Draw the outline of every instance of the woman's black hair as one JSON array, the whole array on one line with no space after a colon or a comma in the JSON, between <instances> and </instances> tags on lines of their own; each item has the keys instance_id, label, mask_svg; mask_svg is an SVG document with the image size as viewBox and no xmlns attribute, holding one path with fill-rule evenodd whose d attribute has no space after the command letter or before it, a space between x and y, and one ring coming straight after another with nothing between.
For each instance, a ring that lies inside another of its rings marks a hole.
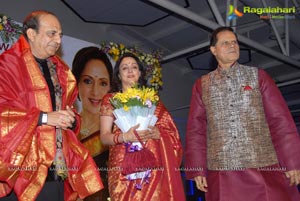
<instances>
[{"instance_id":1,"label":"woman's black hair","mask_svg":"<svg viewBox=\"0 0 300 201\"><path fill-rule=\"evenodd\" d=\"M140 86L146 86L147 82L146 78L145 80L146 71L143 65L143 64L135 54L128 52L129 53L125 53L121 56L120 56L115 65L114 69L112 85L112 89L111 92L118 92L122 91L122 85L121 81L119 77L120 65L123 59L127 57L131 57L131 58L135 59L138 65L141 75L138 81L137 85Z\"/></svg>"},{"instance_id":2,"label":"woman's black hair","mask_svg":"<svg viewBox=\"0 0 300 201\"><path fill-rule=\"evenodd\" d=\"M73 60L72 67L72 72L74 75L78 85L80 78L80 77L86 65L90 60L94 59L101 60L105 65L109 75L110 83L112 83L113 69L112 65L107 55L97 47L91 46L90 47L86 47L79 50L76 54Z\"/></svg>"}]
</instances>

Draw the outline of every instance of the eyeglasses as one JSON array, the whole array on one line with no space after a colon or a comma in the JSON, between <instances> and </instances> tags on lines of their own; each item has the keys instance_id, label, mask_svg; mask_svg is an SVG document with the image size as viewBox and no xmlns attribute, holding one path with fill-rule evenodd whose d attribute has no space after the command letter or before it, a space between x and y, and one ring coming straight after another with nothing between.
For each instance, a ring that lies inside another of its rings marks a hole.
<instances>
[{"instance_id":1,"label":"eyeglasses","mask_svg":"<svg viewBox=\"0 0 300 201\"><path fill-rule=\"evenodd\" d=\"M229 47L238 45L238 43L235 39L234 41L224 41L220 43L219 42L220 46L228 48Z\"/></svg>"}]
</instances>

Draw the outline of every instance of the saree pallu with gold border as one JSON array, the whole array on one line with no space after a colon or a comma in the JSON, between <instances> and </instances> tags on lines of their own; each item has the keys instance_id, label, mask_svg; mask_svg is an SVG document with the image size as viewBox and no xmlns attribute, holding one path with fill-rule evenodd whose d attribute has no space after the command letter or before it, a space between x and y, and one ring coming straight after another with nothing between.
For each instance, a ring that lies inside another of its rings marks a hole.
<instances>
[{"instance_id":1,"label":"saree pallu with gold border","mask_svg":"<svg viewBox=\"0 0 300 201\"><path fill-rule=\"evenodd\" d=\"M96 193L85 198L84 201L96 201L94 200L101 201L107 201L107 198L109 198L108 186L107 169L108 155L109 151L108 150L108 146L103 145L100 138L100 130L97 131L87 136L83 137L81 137L85 135L79 135L80 142L88 149L95 162L98 167L98 169L104 188L100 191Z\"/></svg>"},{"instance_id":2,"label":"saree pallu with gold border","mask_svg":"<svg viewBox=\"0 0 300 201\"><path fill-rule=\"evenodd\" d=\"M17 43L10 49L0 55L0 132L0 197L5 196L14 190L19 200L35 200L43 185L47 176L48 170L54 159L56 148L55 144L56 140L54 127L37 125L40 111L51 112L52 108L51 100L49 90L45 80L34 58L31 53L29 45L22 35ZM77 129L71 130L63 131L63 150L67 165L68 171L68 177L65 181L65 200L76 200L78 196L83 198L99 190L103 187L96 167L88 152L77 139L76 134L79 130L79 116L77 116ZM55 55L51 59L56 68L60 84L63 90L62 100L63 108L72 105L77 96L76 82L70 70L66 64Z\"/></svg>"},{"instance_id":3,"label":"saree pallu with gold border","mask_svg":"<svg viewBox=\"0 0 300 201\"><path fill-rule=\"evenodd\" d=\"M135 185L141 182L141 179L133 180L129 181L125 176L121 174L121 169L120 169L125 153L125 144L110 146L109 155L109 169L108 176L110 197L112 201L123 200L140 200L147 201L154 200L183 201L185 198L181 176L179 168L182 160L182 147L178 131L170 115L163 104L160 101L156 108L155 115L159 118L155 126L160 130L161 138L158 140L147 140L146 147L153 152L160 164L160 168L151 171L151 175L149 179L149 183L144 183L141 190L137 190ZM114 118L112 113L114 109L110 103L109 99L114 94L108 94L103 98L100 115L105 116L110 116ZM114 126L113 131L114 134L121 133L120 129Z\"/></svg>"}]
</instances>

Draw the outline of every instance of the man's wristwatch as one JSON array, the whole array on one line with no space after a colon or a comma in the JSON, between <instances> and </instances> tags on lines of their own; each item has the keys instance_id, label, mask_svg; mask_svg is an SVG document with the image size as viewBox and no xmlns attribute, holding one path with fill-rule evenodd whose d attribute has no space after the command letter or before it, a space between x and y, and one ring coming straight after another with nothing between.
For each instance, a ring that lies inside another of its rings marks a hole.
<instances>
[{"instance_id":1,"label":"man's wristwatch","mask_svg":"<svg viewBox=\"0 0 300 201\"><path fill-rule=\"evenodd\" d=\"M45 112L43 112L42 115L42 124L47 124L48 120L48 114Z\"/></svg>"}]
</instances>

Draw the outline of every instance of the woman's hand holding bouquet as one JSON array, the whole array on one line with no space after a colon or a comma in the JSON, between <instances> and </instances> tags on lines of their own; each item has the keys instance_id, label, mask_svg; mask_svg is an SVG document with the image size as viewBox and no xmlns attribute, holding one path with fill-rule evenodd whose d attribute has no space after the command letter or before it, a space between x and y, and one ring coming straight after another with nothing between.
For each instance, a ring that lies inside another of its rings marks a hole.
<instances>
[{"instance_id":1,"label":"woman's hand holding bouquet","mask_svg":"<svg viewBox=\"0 0 300 201\"><path fill-rule=\"evenodd\" d=\"M125 138L125 142L139 142L137 138L134 134L134 131L136 131L142 140L144 142L145 142L150 139L160 139L160 134L159 129L155 126L149 126L148 129L144 130L138 130L139 126L139 124L136 125L130 128L127 132L123 134L123 135L127 136Z\"/></svg>"},{"instance_id":2,"label":"woman's hand holding bouquet","mask_svg":"<svg viewBox=\"0 0 300 201\"><path fill-rule=\"evenodd\" d=\"M147 181L151 175L151 170L158 167L157 161L153 153L146 148L145 142L150 139L160 139L160 133L158 129L155 125L157 118L154 114L158 100L159 100L157 93L154 89L145 87L141 88L135 87L131 87L124 92L116 93L110 101L115 108L113 113L116 118L114 122L120 129L123 133L122 136L126 147L126 151L122 165L122 174L126 175L126 178L130 180L141 179L141 183L136 186L137 189L141 189L143 181Z\"/></svg>"}]
</instances>

